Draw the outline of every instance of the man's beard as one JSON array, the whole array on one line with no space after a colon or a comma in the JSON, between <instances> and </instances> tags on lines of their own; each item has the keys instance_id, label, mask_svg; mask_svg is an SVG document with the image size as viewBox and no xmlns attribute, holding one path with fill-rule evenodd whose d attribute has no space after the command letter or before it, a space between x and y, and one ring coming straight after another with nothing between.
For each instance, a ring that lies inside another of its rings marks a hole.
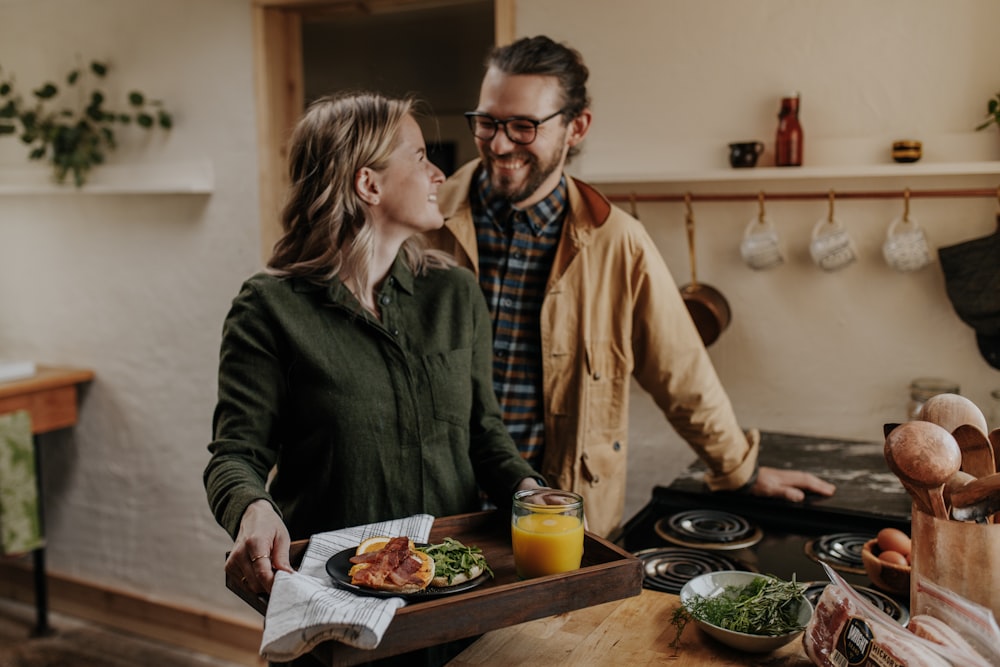
<instances>
[{"instance_id":1,"label":"man's beard","mask_svg":"<svg viewBox=\"0 0 1000 667\"><path fill-rule=\"evenodd\" d=\"M516 157L523 160L529 169L526 179L519 183L494 169L493 164L498 156L491 154L485 154L483 160L490 178L490 182L493 189L493 196L501 196L516 204L526 200L531 197L552 174L560 168L562 155L560 150L556 150L544 162L540 162L538 156L528 153L523 154L516 151L501 157Z\"/></svg>"}]
</instances>

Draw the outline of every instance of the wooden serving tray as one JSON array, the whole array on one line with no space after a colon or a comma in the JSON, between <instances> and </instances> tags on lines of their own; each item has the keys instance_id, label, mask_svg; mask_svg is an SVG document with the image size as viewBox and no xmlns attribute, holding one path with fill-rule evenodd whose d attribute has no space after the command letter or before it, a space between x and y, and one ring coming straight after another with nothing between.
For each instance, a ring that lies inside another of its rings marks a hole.
<instances>
[{"instance_id":1,"label":"wooden serving tray","mask_svg":"<svg viewBox=\"0 0 1000 667\"><path fill-rule=\"evenodd\" d=\"M377 650L360 650L332 640L320 644L311 653L325 665L352 665L481 634L496 629L640 594L643 574L641 561L612 543L586 532L581 569L572 572L520 581L515 571L511 547L509 515L491 511L444 517L435 520L430 535L430 543L439 543L447 536L481 548L495 576L492 580L466 592L421 602L413 602L398 610ZM226 586L263 615L267 612L267 598L245 590L239 581L227 575ZM292 542L290 555L294 566L300 562L308 540Z\"/></svg>"}]
</instances>

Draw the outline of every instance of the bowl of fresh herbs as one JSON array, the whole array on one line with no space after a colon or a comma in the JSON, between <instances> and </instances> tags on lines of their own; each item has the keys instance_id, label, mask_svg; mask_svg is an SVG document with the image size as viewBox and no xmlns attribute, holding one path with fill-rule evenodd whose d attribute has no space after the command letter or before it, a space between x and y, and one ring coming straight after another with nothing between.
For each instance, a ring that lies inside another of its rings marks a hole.
<instances>
[{"instance_id":1,"label":"bowl of fresh herbs","mask_svg":"<svg viewBox=\"0 0 1000 667\"><path fill-rule=\"evenodd\" d=\"M812 605L803 595L806 586L795 581L785 581L773 576L741 571L720 571L709 573L693 578L684 585L680 593L683 612L703 631L715 639L733 648L747 652L762 653L774 651L801 636L813 613Z\"/></svg>"}]
</instances>

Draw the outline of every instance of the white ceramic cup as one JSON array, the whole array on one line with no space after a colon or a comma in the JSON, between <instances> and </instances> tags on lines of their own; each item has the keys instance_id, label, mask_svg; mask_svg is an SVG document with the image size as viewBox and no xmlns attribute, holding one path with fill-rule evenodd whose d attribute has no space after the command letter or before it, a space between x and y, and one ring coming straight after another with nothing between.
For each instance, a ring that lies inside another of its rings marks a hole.
<instances>
[{"instance_id":1,"label":"white ceramic cup","mask_svg":"<svg viewBox=\"0 0 1000 667\"><path fill-rule=\"evenodd\" d=\"M779 237L773 225L767 217L760 217L751 220L745 228L740 247L741 256L747 265L756 270L763 270L777 266L785 262Z\"/></svg>"},{"instance_id":2,"label":"white ceramic cup","mask_svg":"<svg viewBox=\"0 0 1000 667\"><path fill-rule=\"evenodd\" d=\"M837 218L823 218L816 223L813 229L809 248L811 257L818 267L826 271L836 271L852 263L857 257L857 253L854 243L847 230Z\"/></svg>"},{"instance_id":3,"label":"white ceramic cup","mask_svg":"<svg viewBox=\"0 0 1000 667\"><path fill-rule=\"evenodd\" d=\"M882 248L883 255L888 265L896 271L907 272L919 270L932 262L932 257L927 239L923 230L914 219L906 217L900 217L893 220L888 229Z\"/></svg>"}]
</instances>

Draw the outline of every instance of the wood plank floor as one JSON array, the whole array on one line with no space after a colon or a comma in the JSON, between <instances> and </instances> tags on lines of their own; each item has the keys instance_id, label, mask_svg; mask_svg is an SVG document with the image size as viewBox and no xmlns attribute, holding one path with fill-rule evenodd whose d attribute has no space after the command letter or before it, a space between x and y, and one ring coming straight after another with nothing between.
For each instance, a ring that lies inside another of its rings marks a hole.
<instances>
[{"instance_id":1,"label":"wood plank floor","mask_svg":"<svg viewBox=\"0 0 1000 667\"><path fill-rule=\"evenodd\" d=\"M246 666L112 629L55 612L50 612L50 624L55 631L51 636L36 638L29 637L35 621L34 606L0 598L0 667L242 667Z\"/></svg>"}]
</instances>

